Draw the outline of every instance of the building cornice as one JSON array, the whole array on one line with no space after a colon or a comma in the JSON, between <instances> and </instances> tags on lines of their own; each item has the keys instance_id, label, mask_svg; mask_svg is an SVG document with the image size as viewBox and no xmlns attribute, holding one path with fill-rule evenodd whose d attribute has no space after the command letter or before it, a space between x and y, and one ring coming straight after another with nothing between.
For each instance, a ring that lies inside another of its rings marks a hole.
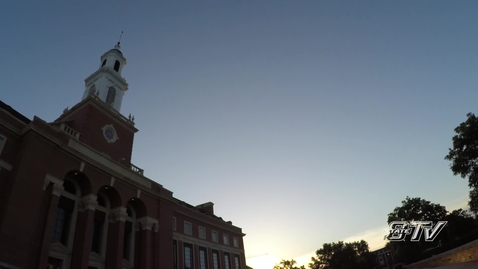
<instances>
[{"instance_id":1,"label":"building cornice","mask_svg":"<svg viewBox=\"0 0 478 269\"><path fill-rule=\"evenodd\" d=\"M109 158L107 158L90 147L79 141L74 139L70 139L68 143L68 147L85 156L99 164L100 164L104 167L108 167L110 171L115 172L110 174L116 174L115 178L120 178L124 176L141 186L151 189L151 180L145 177L135 173L128 169L118 164Z\"/></svg>"},{"instance_id":2,"label":"building cornice","mask_svg":"<svg viewBox=\"0 0 478 269\"><path fill-rule=\"evenodd\" d=\"M192 210L188 212L183 211L184 208L180 207L176 207L173 211L188 218L211 225L236 234L241 235L243 234L241 228L228 223L223 221L224 220L214 218L214 217L203 214L203 213ZM190 214L190 212L195 212L197 214Z\"/></svg>"},{"instance_id":3,"label":"building cornice","mask_svg":"<svg viewBox=\"0 0 478 269\"><path fill-rule=\"evenodd\" d=\"M162 189L161 185L143 176L138 175L108 158L99 153L96 153L97 158L102 158L105 162L101 163L94 159L77 151L61 141L57 138L49 136L36 127L30 124L25 129L22 134L23 135L30 131L41 136L51 143L55 145L60 149L78 159L79 162L83 161L112 176L124 183L140 189L144 192L160 198L168 198L151 189L151 184L156 184ZM125 174L141 178L140 182L143 182L143 184L137 182L127 176L125 178ZM59 128L49 125L47 125L55 131L60 132ZM105 163L109 163L109 165L103 165ZM87 146L82 143L84 148ZM77 144L82 142L76 141ZM73 142L73 139L68 140ZM114 166L118 167L115 170ZM91 149L89 150L93 151L95 150Z\"/></svg>"},{"instance_id":4,"label":"building cornice","mask_svg":"<svg viewBox=\"0 0 478 269\"><path fill-rule=\"evenodd\" d=\"M172 192L164 187L160 184L142 175L136 174L125 167L115 162L111 159L78 140L70 139L82 144L84 147L88 147L92 151L96 152L96 156L100 156L111 164L106 166L87 156L75 150L56 137L52 137L37 127L32 124L28 124L21 134L23 136L30 131L46 139L47 141L66 153L78 159L78 162L84 161L86 163L105 173L109 176L112 176L116 179L120 180L122 183L141 190L143 194L151 195L165 202L168 202L173 205L177 204L176 199L172 196ZM130 178L125 176L125 174L121 171L126 171L134 174L135 176L143 178L143 181L147 181L149 182L148 186L143 185L136 182ZM58 127L49 124L37 117L34 118L51 128L56 132L62 132ZM159 191L155 190L152 186L154 184L159 187ZM118 167L118 169L111 169L111 167ZM66 133L65 137L69 137Z\"/></svg>"},{"instance_id":5,"label":"building cornice","mask_svg":"<svg viewBox=\"0 0 478 269\"><path fill-rule=\"evenodd\" d=\"M113 53L118 57L124 62L124 65L126 65L126 59L120 51L120 50L116 48L112 48L114 49L111 49L103 54L100 58L102 59L106 56L111 53Z\"/></svg>"},{"instance_id":6,"label":"building cornice","mask_svg":"<svg viewBox=\"0 0 478 269\"><path fill-rule=\"evenodd\" d=\"M7 122L0 118L0 124L7 129L12 132L18 135L21 135L25 127L29 125L24 124L26 125L22 128L21 129L17 128L11 124Z\"/></svg>"},{"instance_id":7,"label":"building cornice","mask_svg":"<svg viewBox=\"0 0 478 269\"><path fill-rule=\"evenodd\" d=\"M173 239L176 240L184 242L193 244L199 246L201 246L233 254L237 254L244 253L244 249L237 247L233 247L226 245L201 239L196 238L186 235L182 234L178 232L173 232Z\"/></svg>"},{"instance_id":8,"label":"building cornice","mask_svg":"<svg viewBox=\"0 0 478 269\"><path fill-rule=\"evenodd\" d=\"M121 114L113 108L108 106L94 96L90 96L85 99L74 106L63 114L51 124L57 124L58 122L62 122L70 120L73 120L73 115L75 115L81 108L85 107L90 104L101 111L113 118L117 123L126 128L130 131L134 133L138 132L138 129L134 127L134 122L133 122Z\"/></svg>"}]
</instances>

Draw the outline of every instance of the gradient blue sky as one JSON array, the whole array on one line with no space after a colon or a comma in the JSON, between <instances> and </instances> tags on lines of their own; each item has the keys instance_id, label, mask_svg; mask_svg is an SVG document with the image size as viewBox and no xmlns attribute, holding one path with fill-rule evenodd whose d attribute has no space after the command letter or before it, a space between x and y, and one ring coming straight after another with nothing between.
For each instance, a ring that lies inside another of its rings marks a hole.
<instances>
[{"instance_id":1,"label":"gradient blue sky","mask_svg":"<svg viewBox=\"0 0 478 269\"><path fill-rule=\"evenodd\" d=\"M148 1L140 4L129 1L4 1L0 10L0 98L31 119L35 115L47 121L55 120L67 106L71 107L82 99L84 79L98 68L100 55L114 46L123 30L122 50L128 62L123 72L130 86L124 98L122 113L135 115L136 125L140 130L135 139L133 162L145 170L145 175L173 191L175 196L192 204L213 201L217 214L244 229L247 256L267 255L248 259L248 263L256 268L266 268L279 260L307 256L325 243L359 237L367 239L386 225L387 216L406 196L419 197L451 207L463 206L468 194L467 181L453 176L445 159L454 128L466 118L466 112L476 112L478 97L478 33L478 2L474 1L260 1ZM371 248L380 247L385 241L375 240Z\"/></svg>"}]
</instances>

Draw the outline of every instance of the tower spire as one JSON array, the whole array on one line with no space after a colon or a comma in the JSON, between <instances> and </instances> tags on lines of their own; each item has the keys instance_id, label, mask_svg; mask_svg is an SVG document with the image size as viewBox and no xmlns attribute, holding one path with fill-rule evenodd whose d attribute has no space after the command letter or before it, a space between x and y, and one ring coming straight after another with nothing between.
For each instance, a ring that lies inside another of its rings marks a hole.
<instances>
[{"instance_id":1,"label":"tower spire","mask_svg":"<svg viewBox=\"0 0 478 269\"><path fill-rule=\"evenodd\" d=\"M123 33L123 32L122 30L118 41L116 47L115 45L115 49L118 49L119 51L120 47L120 44Z\"/></svg>"}]
</instances>

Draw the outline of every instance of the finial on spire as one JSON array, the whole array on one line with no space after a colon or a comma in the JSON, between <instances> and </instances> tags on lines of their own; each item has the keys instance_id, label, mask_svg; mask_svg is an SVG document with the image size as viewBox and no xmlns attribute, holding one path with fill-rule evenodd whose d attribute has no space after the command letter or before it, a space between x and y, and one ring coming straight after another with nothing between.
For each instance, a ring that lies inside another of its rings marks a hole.
<instances>
[{"instance_id":1,"label":"finial on spire","mask_svg":"<svg viewBox=\"0 0 478 269\"><path fill-rule=\"evenodd\" d=\"M122 37L123 31L121 31L120 37L118 43L120 43Z\"/></svg>"},{"instance_id":2,"label":"finial on spire","mask_svg":"<svg viewBox=\"0 0 478 269\"><path fill-rule=\"evenodd\" d=\"M118 49L119 51L120 47L120 43L122 36L123 32L122 30L119 38L119 42L118 40L116 47L115 45L115 49Z\"/></svg>"}]
</instances>

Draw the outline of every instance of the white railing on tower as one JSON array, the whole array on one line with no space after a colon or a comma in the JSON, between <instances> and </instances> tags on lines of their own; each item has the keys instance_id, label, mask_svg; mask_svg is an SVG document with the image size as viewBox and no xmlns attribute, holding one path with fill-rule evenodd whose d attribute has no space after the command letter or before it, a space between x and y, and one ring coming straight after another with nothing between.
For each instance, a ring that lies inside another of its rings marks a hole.
<instances>
[{"instance_id":1,"label":"white railing on tower","mask_svg":"<svg viewBox=\"0 0 478 269\"><path fill-rule=\"evenodd\" d=\"M63 122L60 126L60 129L64 132L73 137L77 139L79 139L80 135L80 133L76 131L64 123Z\"/></svg>"},{"instance_id":2,"label":"white railing on tower","mask_svg":"<svg viewBox=\"0 0 478 269\"><path fill-rule=\"evenodd\" d=\"M133 164L129 164L131 165L131 169L132 171L141 175L145 174L144 173L144 170L138 167Z\"/></svg>"}]
</instances>

